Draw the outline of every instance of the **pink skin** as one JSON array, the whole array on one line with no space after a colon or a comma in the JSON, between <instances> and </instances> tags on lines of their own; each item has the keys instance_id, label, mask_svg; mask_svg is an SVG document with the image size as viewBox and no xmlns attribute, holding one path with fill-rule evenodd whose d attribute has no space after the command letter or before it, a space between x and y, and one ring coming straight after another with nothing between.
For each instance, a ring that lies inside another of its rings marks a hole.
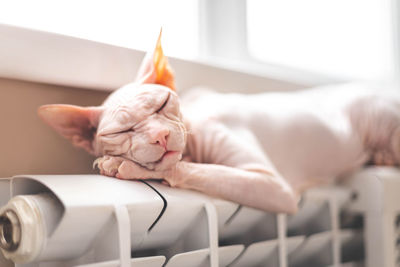
<instances>
[{"instance_id":1,"label":"pink skin","mask_svg":"<svg viewBox=\"0 0 400 267\"><path fill-rule=\"evenodd\" d=\"M157 67L150 57L146 57L135 83L129 84L116 91L99 107L80 107L68 105L46 105L39 109L40 117L74 145L82 148L99 158L95 161L101 174L122 179L163 179L165 183L173 187L196 190L211 195L270 212L296 213L298 198L304 190L313 186L331 181L336 177L358 168L371 158L377 164L391 165L399 162L400 121L395 103L377 98L350 88L342 90L312 90L307 93L296 93L292 95L281 93L252 96L224 95L205 91L195 92L183 99L184 120L177 94L172 90L170 76L164 79L156 71ZM163 75L171 75L168 69L164 69ZM325 103L322 109L314 103ZM332 91L332 96L327 96Z\"/></svg>"}]
</instances>

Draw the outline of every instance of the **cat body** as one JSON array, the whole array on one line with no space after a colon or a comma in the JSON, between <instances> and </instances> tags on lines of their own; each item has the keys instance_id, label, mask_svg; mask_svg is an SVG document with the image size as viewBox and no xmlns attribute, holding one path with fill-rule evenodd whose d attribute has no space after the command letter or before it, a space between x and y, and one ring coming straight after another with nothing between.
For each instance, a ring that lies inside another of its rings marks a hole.
<instances>
[{"instance_id":1,"label":"cat body","mask_svg":"<svg viewBox=\"0 0 400 267\"><path fill-rule=\"evenodd\" d=\"M327 87L287 93L273 92L255 95L221 94L207 90L193 90L180 99L175 92L174 75L162 51L159 38L155 51L146 56L139 71L136 81L117 90L99 107L81 107L69 105L46 105L39 108L39 116L54 129L73 144L98 157L96 161L101 174L122 179L161 179L167 184L174 187L194 190L256 208L272 212L295 213L301 193L312 186L329 182L335 178L360 167L369 160L381 165L397 165L400 161L399 129L400 123L398 102L367 90L365 86L347 85Z\"/></svg>"},{"instance_id":2,"label":"cat body","mask_svg":"<svg viewBox=\"0 0 400 267\"><path fill-rule=\"evenodd\" d=\"M373 155L374 149L363 142L363 129L357 128L358 122L365 120L376 120L380 118L369 118L366 109L370 109L377 100L376 96L377 90L370 88L364 84L345 84L341 85L326 86L293 92L271 92L260 94L222 94L206 90L197 89L184 95L182 99L182 111L191 128L188 138L188 149L187 153L194 162L205 162L234 166L236 161L271 165L298 191L302 191L314 185L332 182L336 178L359 168L369 161ZM240 145L242 158L228 156L232 145L226 140L231 138ZM381 131L386 131L389 126L385 126ZM358 116L354 115L354 110L358 110ZM396 159L392 158L392 165Z\"/></svg>"}]
</instances>

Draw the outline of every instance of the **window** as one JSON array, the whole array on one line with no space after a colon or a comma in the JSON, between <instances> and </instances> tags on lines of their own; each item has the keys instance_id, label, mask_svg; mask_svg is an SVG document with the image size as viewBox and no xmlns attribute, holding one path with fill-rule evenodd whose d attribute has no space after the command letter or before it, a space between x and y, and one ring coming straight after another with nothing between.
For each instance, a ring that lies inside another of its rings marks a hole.
<instances>
[{"instance_id":1,"label":"window","mask_svg":"<svg viewBox=\"0 0 400 267\"><path fill-rule=\"evenodd\" d=\"M188 58L193 58L197 56L198 45L198 29L197 0L170 0L166 1L160 0L133 1L123 0L87 0L83 1L73 0L62 0L58 1L46 0L8 0L0 2L0 23L18 26L68 35L125 47L137 49L146 51L153 47L161 26L163 27L163 47L169 55Z\"/></svg>"},{"instance_id":2,"label":"window","mask_svg":"<svg viewBox=\"0 0 400 267\"><path fill-rule=\"evenodd\" d=\"M329 0L325 1L315 0L247 0L248 46L249 52L252 57L265 62L289 66L319 73L324 73L347 78L376 79L388 78L392 74L393 56L391 37L391 17L389 1L379 0Z\"/></svg>"}]
</instances>

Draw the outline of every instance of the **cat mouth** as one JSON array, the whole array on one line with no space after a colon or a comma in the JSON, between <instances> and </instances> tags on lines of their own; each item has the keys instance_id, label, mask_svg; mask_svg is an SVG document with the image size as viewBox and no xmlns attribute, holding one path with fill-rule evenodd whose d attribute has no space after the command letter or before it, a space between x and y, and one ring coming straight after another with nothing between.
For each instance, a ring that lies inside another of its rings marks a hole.
<instances>
[{"instance_id":1,"label":"cat mouth","mask_svg":"<svg viewBox=\"0 0 400 267\"><path fill-rule=\"evenodd\" d=\"M144 167L150 170L156 170L154 169L163 170L169 168L170 166L180 160L182 156L181 152L177 151L165 151L161 157L156 161L145 163L144 164L138 163L139 164L143 167Z\"/></svg>"},{"instance_id":2,"label":"cat mouth","mask_svg":"<svg viewBox=\"0 0 400 267\"><path fill-rule=\"evenodd\" d=\"M180 152L178 151L167 151L169 150L165 151L164 153L160 158L160 159L152 163L159 163L163 161L163 159L177 154L178 153Z\"/></svg>"}]
</instances>

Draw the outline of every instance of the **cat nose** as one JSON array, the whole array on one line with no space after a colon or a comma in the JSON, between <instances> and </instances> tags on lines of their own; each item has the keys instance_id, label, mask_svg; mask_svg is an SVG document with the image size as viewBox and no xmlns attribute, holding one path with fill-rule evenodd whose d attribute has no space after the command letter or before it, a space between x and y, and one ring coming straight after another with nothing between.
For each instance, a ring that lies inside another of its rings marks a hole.
<instances>
[{"instance_id":1,"label":"cat nose","mask_svg":"<svg viewBox=\"0 0 400 267\"><path fill-rule=\"evenodd\" d=\"M164 128L164 129L154 131L151 135L151 143L154 144L158 144L166 149L167 142L167 138L170 132L169 130Z\"/></svg>"}]
</instances>

